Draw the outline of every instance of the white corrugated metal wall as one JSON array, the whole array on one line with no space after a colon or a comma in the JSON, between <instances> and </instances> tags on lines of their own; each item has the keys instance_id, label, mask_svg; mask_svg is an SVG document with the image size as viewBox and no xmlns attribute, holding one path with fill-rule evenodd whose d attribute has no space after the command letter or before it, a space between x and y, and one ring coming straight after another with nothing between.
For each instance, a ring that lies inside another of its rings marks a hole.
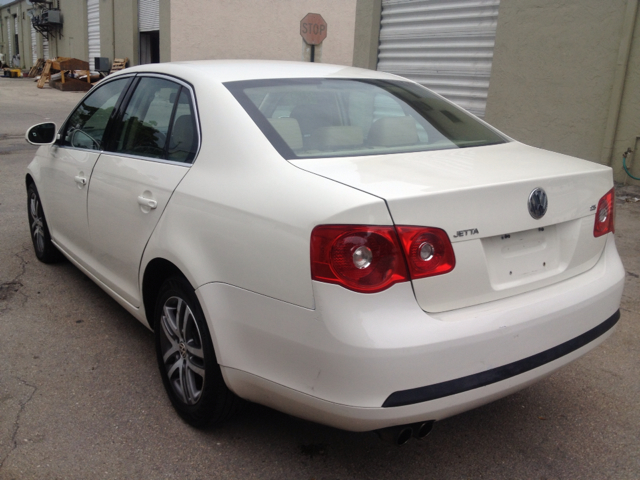
<instances>
[{"instance_id":1,"label":"white corrugated metal wall","mask_svg":"<svg viewBox=\"0 0 640 480\"><path fill-rule=\"evenodd\" d=\"M44 36L42 41L43 49L43 58L46 60L50 59L49 52L49 43L47 38L45 37Z\"/></svg>"},{"instance_id":2,"label":"white corrugated metal wall","mask_svg":"<svg viewBox=\"0 0 640 480\"><path fill-rule=\"evenodd\" d=\"M409 78L424 85L480 117L484 116L488 91L500 0L382 0L382 13L378 62L377 69Z\"/></svg>"},{"instance_id":3,"label":"white corrugated metal wall","mask_svg":"<svg viewBox=\"0 0 640 480\"><path fill-rule=\"evenodd\" d=\"M12 32L11 26L12 18L8 16L7 21L7 28L8 42L8 46L9 58L5 60L5 64L6 63L12 66L13 49Z\"/></svg>"},{"instance_id":4,"label":"white corrugated metal wall","mask_svg":"<svg viewBox=\"0 0 640 480\"><path fill-rule=\"evenodd\" d=\"M138 5L138 14L139 32L155 31L159 30L159 0L139 0Z\"/></svg>"},{"instance_id":5,"label":"white corrugated metal wall","mask_svg":"<svg viewBox=\"0 0 640 480\"><path fill-rule=\"evenodd\" d=\"M94 70L94 57L101 57L100 50L100 29L99 6L99 0L87 0L88 50L88 61L91 69Z\"/></svg>"},{"instance_id":6,"label":"white corrugated metal wall","mask_svg":"<svg viewBox=\"0 0 640 480\"><path fill-rule=\"evenodd\" d=\"M13 17L14 21L14 29L15 45L15 49L16 55L24 55L24 52L21 52L20 45L19 23L17 14ZM21 61L15 61L17 62L12 65L18 69L21 65Z\"/></svg>"},{"instance_id":7,"label":"white corrugated metal wall","mask_svg":"<svg viewBox=\"0 0 640 480\"><path fill-rule=\"evenodd\" d=\"M32 64L35 66L37 62L38 58L37 51L37 33L35 29L31 23L30 27L31 31L31 35L32 57Z\"/></svg>"}]
</instances>

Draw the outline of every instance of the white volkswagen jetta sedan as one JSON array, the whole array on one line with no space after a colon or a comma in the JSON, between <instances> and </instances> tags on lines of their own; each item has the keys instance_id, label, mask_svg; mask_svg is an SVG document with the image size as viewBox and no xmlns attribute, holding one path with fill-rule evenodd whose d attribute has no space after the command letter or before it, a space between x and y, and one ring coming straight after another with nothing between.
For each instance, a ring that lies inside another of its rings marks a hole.
<instances>
[{"instance_id":1,"label":"white volkswagen jetta sedan","mask_svg":"<svg viewBox=\"0 0 640 480\"><path fill-rule=\"evenodd\" d=\"M431 423L519 390L590 351L607 337L618 320L624 273L614 242L614 194L611 168L520 144L418 84L390 74L334 65L259 61L210 61L138 66L110 76L89 92L59 129L52 123L36 125L27 132L27 141L41 146L26 173L29 223L36 256L45 263L64 255L134 316L155 332L158 362L166 390L177 412L190 424L202 426L225 420L242 398L313 421L353 431L382 430L399 442L428 433Z\"/></svg>"}]
</instances>

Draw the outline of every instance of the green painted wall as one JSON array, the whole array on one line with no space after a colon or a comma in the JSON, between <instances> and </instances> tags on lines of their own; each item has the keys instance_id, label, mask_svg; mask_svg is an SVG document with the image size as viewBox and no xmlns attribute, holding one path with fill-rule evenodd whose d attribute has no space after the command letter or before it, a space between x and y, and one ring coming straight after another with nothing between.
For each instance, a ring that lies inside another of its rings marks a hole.
<instances>
[{"instance_id":1,"label":"green painted wall","mask_svg":"<svg viewBox=\"0 0 640 480\"><path fill-rule=\"evenodd\" d=\"M612 116L616 117L616 100L613 94L623 27L627 14L628 3L638 0L501 0L486 114L486 120L516 139L528 144L597 162L612 164L618 180L625 180L621 169L622 152L628 147L634 148L635 136L640 135L640 24L636 22L613 150L610 160L603 152L608 144L605 132ZM640 154L638 154L635 171L640 175Z\"/></svg>"}]
</instances>

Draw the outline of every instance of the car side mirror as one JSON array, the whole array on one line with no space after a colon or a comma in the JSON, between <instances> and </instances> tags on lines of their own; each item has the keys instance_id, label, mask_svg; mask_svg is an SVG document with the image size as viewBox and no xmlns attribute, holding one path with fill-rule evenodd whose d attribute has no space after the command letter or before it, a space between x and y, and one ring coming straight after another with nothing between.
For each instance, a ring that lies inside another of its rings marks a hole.
<instances>
[{"instance_id":1,"label":"car side mirror","mask_svg":"<svg viewBox=\"0 0 640 480\"><path fill-rule=\"evenodd\" d=\"M28 129L25 136L27 142L33 145L43 145L52 144L56 139L57 128L55 123L50 122L35 125Z\"/></svg>"}]
</instances>

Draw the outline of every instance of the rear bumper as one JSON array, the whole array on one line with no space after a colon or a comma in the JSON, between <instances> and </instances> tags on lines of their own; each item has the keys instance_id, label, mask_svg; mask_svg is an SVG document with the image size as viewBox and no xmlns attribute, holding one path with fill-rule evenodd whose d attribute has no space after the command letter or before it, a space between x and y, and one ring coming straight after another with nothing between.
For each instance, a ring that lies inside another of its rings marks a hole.
<instances>
[{"instance_id":1,"label":"rear bumper","mask_svg":"<svg viewBox=\"0 0 640 480\"><path fill-rule=\"evenodd\" d=\"M418 307L409 284L398 284L386 291L373 295L358 294L333 285L314 283L316 310L305 309L224 284L210 284L200 287L197 292L208 320L223 373L230 388L242 397L303 418L349 430L362 431L427 420L438 420L489 402L525 387L584 354L602 342L611 332L616 320L624 281L624 271L611 234L601 258L594 268L578 276L551 286L509 298L440 314L427 314Z\"/></svg>"},{"instance_id":2,"label":"rear bumper","mask_svg":"<svg viewBox=\"0 0 640 480\"><path fill-rule=\"evenodd\" d=\"M382 406L386 408L402 406L425 402L454 395L503 381L545 365L561 358L595 341L614 327L620 318L619 310L601 324L578 336L555 347L523 359L498 367L460 378L450 380L436 384L395 392L386 399Z\"/></svg>"}]
</instances>

